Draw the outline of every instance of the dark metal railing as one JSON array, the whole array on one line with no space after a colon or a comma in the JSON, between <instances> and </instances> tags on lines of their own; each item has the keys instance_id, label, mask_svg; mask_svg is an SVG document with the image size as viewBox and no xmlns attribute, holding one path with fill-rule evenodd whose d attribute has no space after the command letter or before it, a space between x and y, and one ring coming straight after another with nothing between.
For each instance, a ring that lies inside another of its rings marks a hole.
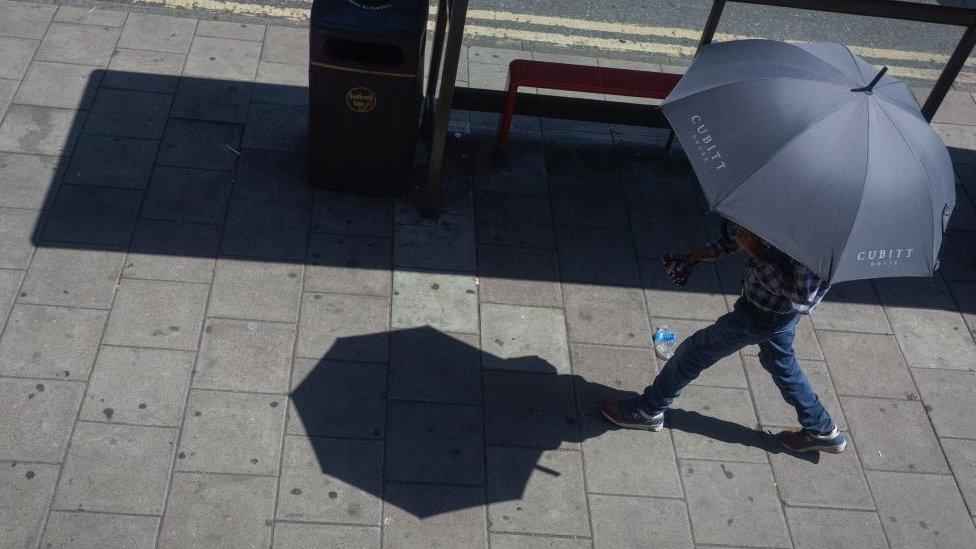
<instances>
[{"instance_id":1,"label":"dark metal railing","mask_svg":"<svg viewBox=\"0 0 976 549\"><path fill-rule=\"evenodd\" d=\"M430 77L426 99L425 130L430 146L427 175L427 184L422 211L425 216L435 216L443 153L452 107L479 111L502 112L505 96L505 91L468 88L454 88L467 10L468 0L439 0L439 8L434 37ZM932 119L976 45L976 9L937 5L926 5L896 0L714 0L699 43L699 49L712 41L727 3L731 2L918 22L962 27L966 29L920 110L928 121ZM656 106L545 95L519 94L516 110L518 114L638 125L668 128L667 121Z\"/></svg>"}]
</instances>

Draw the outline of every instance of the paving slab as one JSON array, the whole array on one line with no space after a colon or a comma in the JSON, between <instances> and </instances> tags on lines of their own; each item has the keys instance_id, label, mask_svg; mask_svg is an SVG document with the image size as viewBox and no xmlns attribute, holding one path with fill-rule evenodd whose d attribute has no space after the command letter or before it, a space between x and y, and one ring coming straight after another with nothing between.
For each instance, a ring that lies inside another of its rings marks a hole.
<instances>
[{"instance_id":1,"label":"paving slab","mask_svg":"<svg viewBox=\"0 0 976 549\"><path fill-rule=\"evenodd\" d=\"M0 206L4 207L38 209L49 207L50 194L54 191L57 185L60 164L59 159L55 157L19 154L0 153Z\"/></svg>"},{"instance_id":2,"label":"paving slab","mask_svg":"<svg viewBox=\"0 0 976 549\"><path fill-rule=\"evenodd\" d=\"M152 139L137 139L114 136L82 135L79 140L65 176L65 182L77 185L92 185L132 189L141 189L145 188L153 171L153 165L159 145L159 141Z\"/></svg>"},{"instance_id":3,"label":"paving slab","mask_svg":"<svg viewBox=\"0 0 976 549\"><path fill-rule=\"evenodd\" d=\"M713 321L729 311L723 296L715 268L710 265L701 265L685 286L678 286L673 283L666 273L659 259L641 259L639 262L645 297L649 314L656 317Z\"/></svg>"},{"instance_id":4,"label":"paving slab","mask_svg":"<svg viewBox=\"0 0 976 549\"><path fill-rule=\"evenodd\" d=\"M44 378L58 378L78 380L86 380L92 367L107 316L103 311L17 304L12 310L0 343L0 374Z\"/></svg>"},{"instance_id":5,"label":"paving slab","mask_svg":"<svg viewBox=\"0 0 976 549\"><path fill-rule=\"evenodd\" d=\"M819 329L859 332L892 333L883 309L869 281L858 281L833 285L824 300L814 311L811 317L815 327Z\"/></svg>"},{"instance_id":6,"label":"paving slab","mask_svg":"<svg viewBox=\"0 0 976 549\"><path fill-rule=\"evenodd\" d=\"M293 324L223 319L206 319L193 381L193 387L237 391L283 393L288 390L296 328Z\"/></svg>"},{"instance_id":7,"label":"paving slab","mask_svg":"<svg viewBox=\"0 0 976 549\"><path fill-rule=\"evenodd\" d=\"M786 402L771 376L762 366L757 358L747 357L743 360L755 402L760 423L775 425L799 425L796 409ZM837 427L843 430L847 430L847 424L825 363L814 361L803 361L801 367L819 398L827 410Z\"/></svg>"},{"instance_id":8,"label":"paving slab","mask_svg":"<svg viewBox=\"0 0 976 549\"><path fill-rule=\"evenodd\" d=\"M593 523L593 543L596 548L640 547L650 543L667 547L694 547L687 510L683 501L673 500L624 497L603 495L591 495L588 499Z\"/></svg>"},{"instance_id":9,"label":"paving slab","mask_svg":"<svg viewBox=\"0 0 976 549\"><path fill-rule=\"evenodd\" d=\"M478 241L482 244L553 249L555 245L552 223L549 213L548 200L541 197L534 197L497 193L479 192L476 196L477 224Z\"/></svg>"},{"instance_id":10,"label":"paving slab","mask_svg":"<svg viewBox=\"0 0 976 549\"><path fill-rule=\"evenodd\" d=\"M79 418L83 419L134 424L178 427L181 421L184 403L195 356L190 352L155 349L139 349L103 346L94 366Z\"/></svg>"},{"instance_id":11,"label":"paving slab","mask_svg":"<svg viewBox=\"0 0 976 549\"><path fill-rule=\"evenodd\" d=\"M551 537L535 535L524 535L492 533L490 536L491 546L495 549L583 549L592 547L592 541L588 538L579 538Z\"/></svg>"},{"instance_id":12,"label":"paving slab","mask_svg":"<svg viewBox=\"0 0 976 549\"><path fill-rule=\"evenodd\" d=\"M308 33L305 29L270 25L267 29L264 47L262 51L261 60L270 62L296 64L307 66L309 49L308 44Z\"/></svg>"},{"instance_id":13,"label":"paving slab","mask_svg":"<svg viewBox=\"0 0 976 549\"><path fill-rule=\"evenodd\" d=\"M126 12L101 8L93 9L83 7L67 6L63 5L58 7L57 11L54 17L54 21L58 22L107 27L121 27L126 18Z\"/></svg>"},{"instance_id":14,"label":"paving slab","mask_svg":"<svg viewBox=\"0 0 976 549\"><path fill-rule=\"evenodd\" d=\"M109 64L109 70L105 72L104 78L102 82L102 87L168 93L175 91L187 56L181 53L170 53L118 47Z\"/></svg>"},{"instance_id":15,"label":"paving slab","mask_svg":"<svg viewBox=\"0 0 976 549\"><path fill-rule=\"evenodd\" d=\"M42 38L56 10L55 6L22 2L4 2L0 7L0 36L5 36L31 38Z\"/></svg>"},{"instance_id":16,"label":"paving slab","mask_svg":"<svg viewBox=\"0 0 976 549\"><path fill-rule=\"evenodd\" d=\"M305 205L293 204L271 203L256 201L232 199L228 210L221 247L221 255L301 262L304 260L307 247L308 221L308 211Z\"/></svg>"},{"instance_id":17,"label":"paving slab","mask_svg":"<svg viewBox=\"0 0 976 549\"><path fill-rule=\"evenodd\" d=\"M134 229L143 193L135 190L80 186L76 185L63 185L54 202L40 238L48 241L76 243L93 247L108 246L120 248L128 244Z\"/></svg>"},{"instance_id":18,"label":"paving slab","mask_svg":"<svg viewBox=\"0 0 976 549\"><path fill-rule=\"evenodd\" d=\"M571 357L575 379L578 409L581 414L599 415L600 402L606 398L625 398L640 392L652 381L657 368L652 350L639 348L618 347L584 344L572 344L570 348Z\"/></svg>"},{"instance_id":19,"label":"paving slab","mask_svg":"<svg viewBox=\"0 0 976 549\"><path fill-rule=\"evenodd\" d=\"M481 357L478 336L462 334L445 334L429 328L416 330L396 330L390 336L389 397L417 401L469 404L482 404Z\"/></svg>"},{"instance_id":20,"label":"paving slab","mask_svg":"<svg viewBox=\"0 0 976 549\"><path fill-rule=\"evenodd\" d=\"M199 21L196 30L196 36L202 36L220 38L255 41L259 42L263 41L266 30L266 25L240 22L211 20L207 21Z\"/></svg>"},{"instance_id":21,"label":"paving slab","mask_svg":"<svg viewBox=\"0 0 976 549\"><path fill-rule=\"evenodd\" d=\"M52 549L68 549L76 547L98 547L104 549L154 549L159 525L159 518L150 516L137 516L54 511L51 514L40 546Z\"/></svg>"},{"instance_id":22,"label":"paving slab","mask_svg":"<svg viewBox=\"0 0 976 549\"><path fill-rule=\"evenodd\" d=\"M39 41L26 39L6 37L0 37L0 47L6 53L0 63L0 78L18 80L22 78L26 72L30 64L34 54L39 44Z\"/></svg>"},{"instance_id":23,"label":"paving slab","mask_svg":"<svg viewBox=\"0 0 976 549\"><path fill-rule=\"evenodd\" d=\"M842 509L851 509L874 510L875 506L857 454L850 438L847 450L839 455L820 454L816 460L802 459L787 452L769 453L769 459L779 491L780 497L788 506L807 507L826 507Z\"/></svg>"},{"instance_id":24,"label":"paving slab","mask_svg":"<svg viewBox=\"0 0 976 549\"><path fill-rule=\"evenodd\" d=\"M250 81L254 79L257 69L261 48L260 42L241 40L226 38L202 36L198 34L193 40L188 55L183 75L214 79L246 81Z\"/></svg>"},{"instance_id":25,"label":"paving slab","mask_svg":"<svg viewBox=\"0 0 976 549\"><path fill-rule=\"evenodd\" d=\"M141 213L141 218L206 223L222 223L229 204L233 182L232 176L229 172L157 166L154 171L145 196Z\"/></svg>"},{"instance_id":26,"label":"paving slab","mask_svg":"<svg viewBox=\"0 0 976 549\"><path fill-rule=\"evenodd\" d=\"M960 490L967 504L971 515L976 516L976 441L957 439L940 439L941 443Z\"/></svg>"},{"instance_id":27,"label":"paving slab","mask_svg":"<svg viewBox=\"0 0 976 549\"><path fill-rule=\"evenodd\" d=\"M756 429L757 422L749 391L745 389L688 386L666 415L671 427L678 458L722 459L766 463L765 450L770 444L765 434Z\"/></svg>"},{"instance_id":28,"label":"paving slab","mask_svg":"<svg viewBox=\"0 0 976 549\"><path fill-rule=\"evenodd\" d=\"M250 83L237 80L181 77L179 81L171 112L171 117L239 124L243 124L246 120L250 96L253 88Z\"/></svg>"},{"instance_id":29,"label":"paving slab","mask_svg":"<svg viewBox=\"0 0 976 549\"><path fill-rule=\"evenodd\" d=\"M559 284L558 261L557 254L553 251L522 248L480 245L477 252L478 262L478 272L480 280L479 297L482 302L491 302L544 307L560 307L562 303L561 289Z\"/></svg>"},{"instance_id":30,"label":"paving slab","mask_svg":"<svg viewBox=\"0 0 976 549\"><path fill-rule=\"evenodd\" d=\"M307 153L303 151L287 152L244 149L238 163L238 169L235 181L234 196L238 198L276 202L294 203L308 205L315 191L309 184L305 162Z\"/></svg>"},{"instance_id":31,"label":"paving slab","mask_svg":"<svg viewBox=\"0 0 976 549\"><path fill-rule=\"evenodd\" d=\"M177 457L176 468L181 471L272 475L278 473L278 462L282 432L284 428L286 404L281 396L247 393L216 392L195 389L190 391L186 410L182 436Z\"/></svg>"},{"instance_id":32,"label":"paving slab","mask_svg":"<svg viewBox=\"0 0 976 549\"><path fill-rule=\"evenodd\" d=\"M873 471L867 474L890 545L897 548L928 547L957 547L972 546L976 541L976 531L952 477L945 475L913 474Z\"/></svg>"},{"instance_id":33,"label":"paving slab","mask_svg":"<svg viewBox=\"0 0 976 549\"><path fill-rule=\"evenodd\" d=\"M52 507L59 510L75 510L158 515L162 513L170 464L177 433L176 429L83 422L79 422L75 428Z\"/></svg>"},{"instance_id":34,"label":"paving slab","mask_svg":"<svg viewBox=\"0 0 976 549\"><path fill-rule=\"evenodd\" d=\"M207 285L191 283L122 279L105 333L104 342L109 344L190 350L196 351L208 293Z\"/></svg>"},{"instance_id":35,"label":"paving slab","mask_svg":"<svg viewBox=\"0 0 976 549\"><path fill-rule=\"evenodd\" d=\"M308 523L294 523L278 522L275 527L274 538L272 546L276 549L300 549L312 546L331 547L355 547L365 549L380 549L381 532L379 527L344 525L324 525Z\"/></svg>"},{"instance_id":36,"label":"paving slab","mask_svg":"<svg viewBox=\"0 0 976 549\"><path fill-rule=\"evenodd\" d=\"M0 151L53 156L63 155L74 143L86 116L84 112L35 106L19 105L10 105L0 128Z\"/></svg>"},{"instance_id":37,"label":"paving slab","mask_svg":"<svg viewBox=\"0 0 976 549\"><path fill-rule=\"evenodd\" d=\"M549 449L560 448L578 448L579 434L574 402L572 380L567 376L558 376L500 371L487 373L484 377L486 441L490 444L524 446Z\"/></svg>"},{"instance_id":38,"label":"paving slab","mask_svg":"<svg viewBox=\"0 0 976 549\"><path fill-rule=\"evenodd\" d=\"M706 386L747 388L748 386L743 366L758 366L758 361L746 361L737 352L721 359L702 373L692 384ZM664 318L651 318L651 329L655 330L660 326L666 326L677 335L677 341L679 345L698 331L710 326L712 322L706 322ZM663 368L666 361L660 360L660 367ZM761 373L765 375L765 371L759 366Z\"/></svg>"},{"instance_id":39,"label":"paving slab","mask_svg":"<svg viewBox=\"0 0 976 549\"><path fill-rule=\"evenodd\" d=\"M0 427L0 459L19 461L61 462L63 458L74 421L81 403L84 387L82 383L48 380L3 378L0 388L0 406L4 420Z\"/></svg>"},{"instance_id":40,"label":"paving slab","mask_svg":"<svg viewBox=\"0 0 976 549\"><path fill-rule=\"evenodd\" d=\"M119 48L127 48L187 54L197 25L197 20L160 15L134 13L129 13L118 44Z\"/></svg>"},{"instance_id":41,"label":"paving slab","mask_svg":"<svg viewBox=\"0 0 976 549\"><path fill-rule=\"evenodd\" d=\"M298 320L299 303L301 294L301 270L299 266L285 263L276 263L261 261L247 261L228 259L219 259L216 264L207 315L240 319L294 322Z\"/></svg>"},{"instance_id":42,"label":"paving slab","mask_svg":"<svg viewBox=\"0 0 976 549\"><path fill-rule=\"evenodd\" d=\"M238 125L214 122L189 120L173 119L167 125L157 162L162 165L215 170L234 170L240 146L241 130Z\"/></svg>"},{"instance_id":43,"label":"paving slab","mask_svg":"<svg viewBox=\"0 0 976 549\"><path fill-rule=\"evenodd\" d=\"M588 536L590 532L587 518L587 507L582 481L583 475L579 453L574 451L547 451L541 453L537 450L516 448L487 447L488 494L488 519L490 532L511 532L573 536Z\"/></svg>"},{"instance_id":44,"label":"paving slab","mask_svg":"<svg viewBox=\"0 0 976 549\"><path fill-rule=\"evenodd\" d=\"M278 151L304 151L308 149L308 108L303 105L280 105L253 103L248 110L247 128L244 135L243 146L249 148Z\"/></svg>"},{"instance_id":45,"label":"paving slab","mask_svg":"<svg viewBox=\"0 0 976 549\"><path fill-rule=\"evenodd\" d=\"M388 360L389 299L384 296L356 296L336 294L304 293L302 303L302 310L298 330L297 356L308 358L319 358L325 356L333 360L353 360L369 362L384 362Z\"/></svg>"},{"instance_id":46,"label":"paving slab","mask_svg":"<svg viewBox=\"0 0 976 549\"><path fill-rule=\"evenodd\" d=\"M485 490L480 487L424 486L392 483L386 486L384 497L398 503L384 507L383 547L401 548L424 547L459 547L470 548L487 547L487 530L486 517L482 508L485 503Z\"/></svg>"},{"instance_id":47,"label":"paving slab","mask_svg":"<svg viewBox=\"0 0 976 549\"><path fill-rule=\"evenodd\" d=\"M381 488L383 464L382 441L322 438L311 438L286 436L278 497L277 516L279 520L309 521L353 524L380 525L382 512Z\"/></svg>"},{"instance_id":48,"label":"paving slab","mask_svg":"<svg viewBox=\"0 0 976 549\"><path fill-rule=\"evenodd\" d=\"M565 281L631 287L639 287L640 275L633 246L633 238L628 231L572 226L560 226L556 229L561 279Z\"/></svg>"},{"instance_id":49,"label":"paving slab","mask_svg":"<svg viewBox=\"0 0 976 549\"><path fill-rule=\"evenodd\" d=\"M831 547L856 549L865 548L887 548L888 543L877 513L873 512L818 509L786 508L785 511L796 549Z\"/></svg>"},{"instance_id":50,"label":"paving slab","mask_svg":"<svg viewBox=\"0 0 976 549\"><path fill-rule=\"evenodd\" d=\"M584 176L591 177L615 177L617 172L612 142L607 126L607 134L544 128L546 171L552 175Z\"/></svg>"},{"instance_id":51,"label":"paving slab","mask_svg":"<svg viewBox=\"0 0 976 549\"><path fill-rule=\"evenodd\" d=\"M441 214L434 222L424 225L397 225L395 229L394 250L393 262L397 267L474 272L476 268L476 251L474 221L471 217L452 214Z\"/></svg>"},{"instance_id":52,"label":"paving slab","mask_svg":"<svg viewBox=\"0 0 976 549\"><path fill-rule=\"evenodd\" d=\"M976 439L976 428L968 415L972 405L976 400L976 372L965 372L931 369L914 369L912 373L919 390L924 407L939 437L951 437Z\"/></svg>"},{"instance_id":53,"label":"paving slab","mask_svg":"<svg viewBox=\"0 0 976 549\"><path fill-rule=\"evenodd\" d=\"M57 481L59 465L20 463L4 464L0 469L0 545L7 547L33 547L38 543L51 498Z\"/></svg>"},{"instance_id":54,"label":"paving slab","mask_svg":"<svg viewBox=\"0 0 976 549\"><path fill-rule=\"evenodd\" d=\"M387 413L389 422L386 449L386 461L384 482L401 481L416 483L428 483L474 485L484 485L484 419L481 407L429 403L390 402ZM484 503L484 494L479 489L474 506L478 507ZM416 515L415 505L404 504L408 511ZM442 512L450 511L454 506L446 504ZM397 498L385 495L386 499L396 502ZM432 500L425 505L437 505ZM430 514L439 514L434 509Z\"/></svg>"},{"instance_id":55,"label":"paving slab","mask_svg":"<svg viewBox=\"0 0 976 549\"><path fill-rule=\"evenodd\" d=\"M564 316L562 310L493 304L482 304L480 309L481 315L481 347L484 352L483 365L490 369L522 370L540 373L569 373L571 369L569 357Z\"/></svg>"},{"instance_id":56,"label":"paving slab","mask_svg":"<svg viewBox=\"0 0 976 549\"><path fill-rule=\"evenodd\" d=\"M477 285L475 276L443 273L411 272L396 270L393 275L392 326L396 328L414 328L428 326L444 332L465 333L478 333L478 314Z\"/></svg>"},{"instance_id":57,"label":"paving slab","mask_svg":"<svg viewBox=\"0 0 976 549\"><path fill-rule=\"evenodd\" d=\"M295 361L292 384L290 415L288 426L288 433L315 436L332 436L366 438L381 438L385 431L386 404L384 396L386 368L384 364L340 361L299 359Z\"/></svg>"},{"instance_id":58,"label":"paving slab","mask_svg":"<svg viewBox=\"0 0 976 549\"><path fill-rule=\"evenodd\" d=\"M648 321L642 294L639 290L632 289L580 284L563 284L563 293L569 340L573 342L628 346L649 347L651 340L651 329Z\"/></svg>"},{"instance_id":59,"label":"paving slab","mask_svg":"<svg viewBox=\"0 0 976 549\"><path fill-rule=\"evenodd\" d=\"M220 228L215 225L193 224L174 221L150 220L138 221L126 260L122 277L180 282L208 283L212 280L220 237Z\"/></svg>"},{"instance_id":60,"label":"paving slab","mask_svg":"<svg viewBox=\"0 0 976 549\"><path fill-rule=\"evenodd\" d=\"M918 395L902 353L895 338L888 335L820 331L817 336L823 348L831 378L838 395L858 395L891 398L917 399Z\"/></svg>"},{"instance_id":61,"label":"paving slab","mask_svg":"<svg viewBox=\"0 0 976 549\"><path fill-rule=\"evenodd\" d=\"M98 309L108 309L112 307L112 299L115 294L115 285L122 271L122 252L103 252L84 250L74 250L63 248L40 248L34 256L17 301L21 303L32 303L40 305L59 305L67 307L84 307Z\"/></svg>"},{"instance_id":62,"label":"paving slab","mask_svg":"<svg viewBox=\"0 0 976 549\"><path fill-rule=\"evenodd\" d=\"M729 463L709 461L681 460L680 469L687 495L688 508L695 539L697 543L782 547L789 547L791 542L769 466L764 464Z\"/></svg>"},{"instance_id":63,"label":"paving slab","mask_svg":"<svg viewBox=\"0 0 976 549\"><path fill-rule=\"evenodd\" d=\"M308 88L309 78L307 67L300 65L285 64L260 61L258 67L252 98L253 102L290 105L307 105L309 101L309 92Z\"/></svg>"},{"instance_id":64,"label":"paving slab","mask_svg":"<svg viewBox=\"0 0 976 549\"><path fill-rule=\"evenodd\" d=\"M314 233L310 234L304 285L305 291L377 295L390 295L392 282L392 241L385 238Z\"/></svg>"},{"instance_id":65,"label":"paving slab","mask_svg":"<svg viewBox=\"0 0 976 549\"><path fill-rule=\"evenodd\" d=\"M560 224L625 230L629 228L628 212L622 188L616 180L606 179L554 176L549 179L552 196L553 219L555 223Z\"/></svg>"},{"instance_id":66,"label":"paving slab","mask_svg":"<svg viewBox=\"0 0 976 549\"><path fill-rule=\"evenodd\" d=\"M840 397L863 465L867 469L879 469L899 471L947 473L948 467L931 424L920 402L890 400L870 398Z\"/></svg>"},{"instance_id":67,"label":"paving slab","mask_svg":"<svg viewBox=\"0 0 976 549\"><path fill-rule=\"evenodd\" d=\"M902 280L888 279L874 282L884 304L895 335L905 356L909 366L973 370L976 366L976 345L944 284L937 280L920 279Z\"/></svg>"},{"instance_id":68,"label":"paving slab","mask_svg":"<svg viewBox=\"0 0 976 549\"><path fill-rule=\"evenodd\" d=\"M0 116L6 113L6 111L14 97L20 84L18 80L1 79L0 82Z\"/></svg>"},{"instance_id":69,"label":"paving slab","mask_svg":"<svg viewBox=\"0 0 976 549\"><path fill-rule=\"evenodd\" d=\"M671 436L665 432L655 433L609 428L605 418L583 417L581 427L582 448L588 491L592 493L679 498L683 497Z\"/></svg>"},{"instance_id":70,"label":"paving slab","mask_svg":"<svg viewBox=\"0 0 976 549\"><path fill-rule=\"evenodd\" d=\"M546 196L549 188L546 173L544 151L537 139L529 139L515 122L521 117L515 117L512 128L510 150L500 159L494 158L494 143L475 147L474 175L475 185L479 191L489 191L527 195Z\"/></svg>"},{"instance_id":71,"label":"paving slab","mask_svg":"<svg viewBox=\"0 0 976 549\"><path fill-rule=\"evenodd\" d=\"M85 133L126 137L158 139L163 136L164 129L167 125L167 117L173 96L146 92L110 89L103 89L97 95L85 126Z\"/></svg>"},{"instance_id":72,"label":"paving slab","mask_svg":"<svg viewBox=\"0 0 976 549\"><path fill-rule=\"evenodd\" d=\"M690 248L702 246L706 242L705 227L701 213L697 211L640 207L630 209L630 216L633 235L636 243L636 250L639 257L658 260L665 253L679 253ZM728 258L725 262L741 260L737 258Z\"/></svg>"},{"instance_id":73,"label":"paving slab","mask_svg":"<svg viewBox=\"0 0 976 549\"><path fill-rule=\"evenodd\" d=\"M168 501L166 513L160 533L159 547L172 548L203 547L267 547L271 539L276 482L275 478L231 475L175 473Z\"/></svg>"},{"instance_id":74,"label":"paving slab","mask_svg":"<svg viewBox=\"0 0 976 549\"><path fill-rule=\"evenodd\" d=\"M14 209L0 208L0 268L19 269L25 269L28 265L34 251L33 235L40 220L41 211L37 210Z\"/></svg>"},{"instance_id":75,"label":"paving slab","mask_svg":"<svg viewBox=\"0 0 976 549\"><path fill-rule=\"evenodd\" d=\"M344 194L335 192L316 190L312 221L312 231L318 232L391 238L393 234L393 201L388 197Z\"/></svg>"},{"instance_id":76,"label":"paving slab","mask_svg":"<svg viewBox=\"0 0 976 549\"><path fill-rule=\"evenodd\" d=\"M91 67L68 64L37 61L30 66L14 99L18 104L54 107L68 109L89 109L93 99L103 72Z\"/></svg>"},{"instance_id":77,"label":"paving slab","mask_svg":"<svg viewBox=\"0 0 976 549\"><path fill-rule=\"evenodd\" d=\"M38 61L49 61L106 67L109 63L113 52L120 35L120 29L106 26L84 26L54 22L48 29L35 57Z\"/></svg>"}]
</instances>

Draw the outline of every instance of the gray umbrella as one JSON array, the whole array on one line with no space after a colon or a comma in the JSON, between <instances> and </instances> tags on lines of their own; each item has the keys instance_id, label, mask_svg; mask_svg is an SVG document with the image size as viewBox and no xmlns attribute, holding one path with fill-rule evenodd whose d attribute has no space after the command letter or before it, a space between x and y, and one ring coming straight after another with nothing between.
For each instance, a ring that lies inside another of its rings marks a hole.
<instances>
[{"instance_id":1,"label":"gray umbrella","mask_svg":"<svg viewBox=\"0 0 976 549\"><path fill-rule=\"evenodd\" d=\"M830 281L901 276L930 276L935 268L946 225L955 203L955 177L947 148L921 114L908 86L851 53L844 45L827 43L791 44L760 39L715 43L704 48L662 106L691 162L712 210L753 232Z\"/></svg>"}]
</instances>

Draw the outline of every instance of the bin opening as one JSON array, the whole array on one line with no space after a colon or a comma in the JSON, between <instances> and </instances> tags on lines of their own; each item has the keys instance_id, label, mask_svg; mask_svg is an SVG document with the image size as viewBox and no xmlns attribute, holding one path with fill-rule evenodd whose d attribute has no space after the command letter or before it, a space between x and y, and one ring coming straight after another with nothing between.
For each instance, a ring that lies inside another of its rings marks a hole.
<instances>
[{"instance_id":1,"label":"bin opening","mask_svg":"<svg viewBox=\"0 0 976 549\"><path fill-rule=\"evenodd\" d=\"M326 41L324 46L325 52L328 56L339 61L349 63L388 67L392 68L400 66L405 58L402 49L393 45L373 43L347 39L332 38Z\"/></svg>"}]
</instances>

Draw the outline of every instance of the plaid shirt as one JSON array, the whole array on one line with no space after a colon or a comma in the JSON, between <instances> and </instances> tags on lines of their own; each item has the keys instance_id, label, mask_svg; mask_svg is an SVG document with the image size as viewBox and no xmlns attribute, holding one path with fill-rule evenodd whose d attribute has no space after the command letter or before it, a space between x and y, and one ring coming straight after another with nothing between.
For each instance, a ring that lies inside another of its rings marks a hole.
<instances>
[{"instance_id":1,"label":"plaid shirt","mask_svg":"<svg viewBox=\"0 0 976 549\"><path fill-rule=\"evenodd\" d=\"M829 283L822 280L809 269L767 243L768 253L760 259L749 257L747 261L748 269L741 286L742 295L761 310L781 314L809 314L820 302L830 287ZM706 245L714 258L737 251L739 247L731 236L724 236Z\"/></svg>"}]
</instances>

